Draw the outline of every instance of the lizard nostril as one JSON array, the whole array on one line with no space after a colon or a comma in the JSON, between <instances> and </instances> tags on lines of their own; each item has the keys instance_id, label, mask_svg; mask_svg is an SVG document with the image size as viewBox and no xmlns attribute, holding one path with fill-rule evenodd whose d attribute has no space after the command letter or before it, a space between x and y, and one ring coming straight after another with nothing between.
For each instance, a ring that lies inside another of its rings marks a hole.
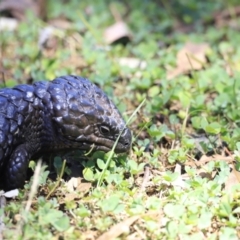
<instances>
[{"instance_id":1,"label":"lizard nostril","mask_svg":"<svg viewBox=\"0 0 240 240\"><path fill-rule=\"evenodd\" d=\"M124 144L125 149L129 149L131 146L132 137L130 129L126 128L124 136L125 139Z\"/></svg>"}]
</instances>

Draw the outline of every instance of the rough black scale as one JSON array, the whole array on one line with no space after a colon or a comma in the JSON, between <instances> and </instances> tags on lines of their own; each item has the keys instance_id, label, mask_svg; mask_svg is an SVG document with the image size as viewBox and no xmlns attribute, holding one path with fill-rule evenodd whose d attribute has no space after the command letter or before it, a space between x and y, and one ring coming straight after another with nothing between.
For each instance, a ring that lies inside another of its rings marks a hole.
<instances>
[{"instance_id":1,"label":"rough black scale","mask_svg":"<svg viewBox=\"0 0 240 240\"><path fill-rule=\"evenodd\" d=\"M37 82L32 85L21 85L11 88L0 89L0 180L5 190L19 188L24 185L29 160L48 152L53 152L57 150L67 150L80 149L87 150L91 149L93 145L95 150L109 151L112 147L120 132L123 131L115 150L117 152L126 152L130 149L131 143L131 134L115 105L111 102L101 89L82 77L72 76L66 76L57 78L50 82Z\"/></svg>"}]
</instances>

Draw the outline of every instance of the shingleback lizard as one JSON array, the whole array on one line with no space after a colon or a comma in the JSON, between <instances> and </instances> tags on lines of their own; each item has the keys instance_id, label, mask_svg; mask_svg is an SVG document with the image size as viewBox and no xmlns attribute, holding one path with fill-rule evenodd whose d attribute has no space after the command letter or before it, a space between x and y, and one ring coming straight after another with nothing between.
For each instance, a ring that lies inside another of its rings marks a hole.
<instances>
[{"instance_id":1,"label":"shingleback lizard","mask_svg":"<svg viewBox=\"0 0 240 240\"><path fill-rule=\"evenodd\" d=\"M3 186L4 190L9 190L22 187L25 181L29 160L34 159L38 156L45 153L57 151L67 151L75 149L90 150L93 146L94 150L110 151L120 132L122 132L121 136L115 149L115 152L128 152L131 146L131 134L118 110L101 89L84 78L75 76L65 76L57 78L50 82L37 82L32 85L25 84L16 86L12 88L6 88L0 89L0 180Z\"/></svg>"}]
</instances>

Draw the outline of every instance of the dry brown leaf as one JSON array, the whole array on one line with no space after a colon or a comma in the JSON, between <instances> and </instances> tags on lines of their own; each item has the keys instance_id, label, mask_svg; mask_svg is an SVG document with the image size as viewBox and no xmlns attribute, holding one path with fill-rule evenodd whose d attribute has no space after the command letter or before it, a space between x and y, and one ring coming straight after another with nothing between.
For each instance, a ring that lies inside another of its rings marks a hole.
<instances>
[{"instance_id":1,"label":"dry brown leaf","mask_svg":"<svg viewBox=\"0 0 240 240\"><path fill-rule=\"evenodd\" d=\"M66 186L68 190L68 191L72 192L75 191L75 190L80 182L81 181L80 178L75 177L71 177L69 181L66 182Z\"/></svg>"},{"instance_id":2,"label":"dry brown leaf","mask_svg":"<svg viewBox=\"0 0 240 240\"><path fill-rule=\"evenodd\" d=\"M234 160L235 159L231 156L224 156L216 154L217 155L209 156L203 155L200 159L200 160L196 162L197 167L198 166L201 166L211 161L215 161L220 160L224 161L228 163L232 163Z\"/></svg>"},{"instance_id":3,"label":"dry brown leaf","mask_svg":"<svg viewBox=\"0 0 240 240\"><path fill-rule=\"evenodd\" d=\"M197 169L197 174L202 178L206 178L210 180L213 180L215 177L217 173L217 171L215 171L207 172L206 169L202 168L201 169Z\"/></svg>"},{"instance_id":4,"label":"dry brown leaf","mask_svg":"<svg viewBox=\"0 0 240 240\"><path fill-rule=\"evenodd\" d=\"M70 192L77 191L75 190L82 192L88 192L92 185L92 183L90 182L85 182L85 180L81 177L71 177L69 181L67 182L66 183L67 188Z\"/></svg>"},{"instance_id":5,"label":"dry brown leaf","mask_svg":"<svg viewBox=\"0 0 240 240\"><path fill-rule=\"evenodd\" d=\"M19 1L13 0L2 0L0 3L0 12L6 12L10 14L12 16L19 20L24 20L25 18L26 11L30 11L29 10L33 12L35 16L42 18L44 18L46 14L47 1L45 0L17 0Z\"/></svg>"},{"instance_id":6,"label":"dry brown leaf","mask_svg":"<svg viewBox=\"0 0 240 240\"><path fill-rule=\"evenodd\" d=\"M202 155L202 157L197 161L188 161L185 165L193 167L201 167L205 165L207 163L211 161L217 161L221 160L227 162L228 164L233 163L234 159L234 157L232 156L224 156L217 154L215 155L210 156Z\"/></svg>"},{"instance_id":7,"label":"dry brown leaf","mask_svg":"<svg viewBox=\"0 0 240 240\"><path fill-rule=\"evenodd\" d=\"M73 193L69 193L65 194L65 197L58 202L65 204L67 203L65 202L69 202L72 201L76 199L79 199L79 194L78 194L74 192Z\"/></svg>"},{"instance_id":8,"label":"dry brown leaf","mask_svg":"<svg viewBox=\"0 0 240 240\"><path fill-rule=\"evenodd\" d=\"M128 25L124 22L122 17L117 7L114 3L113 3L109 5L109 7L110 11L114 18L116 23L110 26L105 30L104 35L105 42L108 44L111 44L119 42L125 44L131 40L132 36L132 35L129 30Z\"/></svg>"},{"instance_id":9,"label":"dry brown leaf","mask_svg":"<svg viewBox=\"0 0 240 240\"><path fill-rule=\"evenodd\" d=\"M234 166L232 172L234 173L236 178L237 178L239 184L240 180L240 172L235 169L235 168Z\"/></svg>"},{"instance_id":10,"label":"dry brown leaf","mask_svg":"<svg viewBox=\"0 0 240 240\"><path fill-rule=\"evenodd\" d=\"M114 42L120 41L125 42L123 43L130 41L131 37L131 35L128 27L123 21L119 21L114 24L106 29L104 33L104 38L106 43L109 44L116 43Z\"/></svg>"},{"instance_id":11,"label":"dry brown leaf","mask_svg":"<svg viewBox=\"0 0 240 240\"><path fill-rule=\"evenodd\" d=\"M168 79L171 79L179 75L187 73L192 70L198 70L202 69L206 62L207 62L206 55L207 52L210 48L208 44L206 43L197 44L188 42L190 43L186 43L184 47L178 52L177 57L177 66L175 69L171 70L168 71L167 76Z\"/></svg>"},{"instance_id":12,"label":"dry brown leaf","mask_svg":"<svg viewBox=\"0 0 240 240\"><path fill-rule=\"evenodd\" d=\"M90 188L92 187L92 183L90 182L83 182L83 179L80 184L79 183L76 190L78 191L85 192L85 193L89 192Z\"/></svg>"},{"instance_id":13,"label":"dry brown leaf","mask_svg":"<svg viewBox=\"0 0 240 240\"><path fill-rule=\"evenodd\" d=\"M214 13L214 18L216 27L221 28L227 26L231 28L233 28L239 30L239 22L240 10L240 6L233 6L235 7L228 8L224 10L218 11Z\"/></svg>"},{"instance_id":14,"label":"dry brown leaf","mask_svg":"<svg viewBox=\"0 0 240 240\"><path fill-rule=\"evenodd\" d=\"M66 201L73 201L73 200L82 198L85 194L89 192L90 188L92 187L92 183L88 182L83 182L85 181L83 178L79 177L73 177L65 184L69 192L65 192L64 194L64 198L61 198L63 199L59 201L62 203L66 203Z\"/></svg>"},{"instance_id":15,"label":"dry brown leaf","mask_svg":"<svg viewBox=\"0 0 240 240\"><path fill-rule=\"evenodd\" d=\"M48 21L48 24L59 29L62 29L67 30L73 28L73 23L66 19L62 17L60 18L61 17L53 19L52 19Z\"/></svg>"},{"instance_id":16,"label":"dry brown leaf","mask_svg":"<svg viewBox=\"0 0 240 240\"><path fill-rule=\"evenodd\" d=\"M82 233L83 238L81 239L94 240L95 240L97 235L97 231L93 231L89 230L89 231Z\"/></svg>"},{"instance_id":17,"label":"dry brown leaf","mask_svg":"<svg viewBox=\"0 0 240 240\"><path fill-rule=\"evenodd\" d=\"M223 161L227 162L227 163L232 165L233 161L234 161L234 157L232 156L224 156L218 154L211 156L209 156L203 155L200 159L199 161L194 161L194 163L191 162L185 165L193 166L202 167L209 162L214 161ZM217 173L217 171L213 171L210 173L205 171L204 168L201 168L197 170L197 173L203 178L214 179ZM237 173L234 175L238 174L239 180L240 183L240 173L236 171Z\"/></svg>"},{"instance_id":18,"label":"dry brown leaf","mask_svg":"<svg viewBox=\"0 0 240 240\"><path fill-rule=\"evenodd\" d=\"M232 171L229 175L228 179L225 184L225 190L231 190L234 185L235 187L235 185L240 183L240 172L238 172L235 168L234 166L232 170Z\"/></svg>"},{"instance_id":19,"label":"dry brown leaf","mask_svg":"<svg viewBox=\"0 0 240 240\"><path fill-rule=\"evenodd\" d=\"M147 65L146 61L142 61L141 59L135 58L119 58L115 60L120 64L118 65L125 66L126 66L130 68L135 69L135 68L143 70L144 69L148 66Z\"/></svg>"},{"instance_id":20,"label":"dry brown leaf","mask_svg":"<svg viewBox=\"0 0 240 240\"><path fill-rule=\"evenodd\" d=\"M107 232L101 235L97 240L110 240L115 239L121 235L122 234L128 232L129 228L133 223L139 219L139 216L133 216L115 225Z\"/></svg>"}]
</instances>

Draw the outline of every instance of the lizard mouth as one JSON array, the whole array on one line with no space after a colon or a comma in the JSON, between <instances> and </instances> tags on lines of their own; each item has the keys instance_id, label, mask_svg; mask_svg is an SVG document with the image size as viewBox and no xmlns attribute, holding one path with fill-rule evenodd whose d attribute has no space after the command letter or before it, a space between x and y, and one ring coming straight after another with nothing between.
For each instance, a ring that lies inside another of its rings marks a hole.
<instances>
[{"instance_id":1,"label":"lizard mouth","mask_svg":"<svg viewBox=\"0 0 240 240\"><path fill-rule=\"evenodd\" d=\"M91 150L91 149L95 151L96 150L107 152L113 149L114 141L109 141L109 144L103 145L102 145L98 143L84 142L82 143L82 147L87 150ZM123 145L122 143L118 143L115 148L114 151L116 153L122 153L127 152L131 149L130 148L129 144Z\"/></svg>"},{"instance_id":2,"label":"lizard mouth","mask_svg":"<svg viewBox=\"0 0 240 240\"><path fill-rule=\"evenodd\" d=\"M113 147L115 143L115 141L117 140L108 138L101 136L97 136L94 134L90 134L87 136L81 135L76 138L74 138L71 136L63 136L62 142L64 142L66 146L67 145L66 149L79 149L88 151L92 149L93 151L100 150L106 152L110 151ZM129 151L131 147L131 142L132 138L131 131L127 128L124 129L122 133L114 150L115 153L120 153L129 152Z\"/></svg>"},{"instance_id":3,"label":"lizard mouth","mask_svg":"<svg viewBox=\"0 0 240 240\"><path fill-rule=\"evenodd\" d=\"M129 152L130 148L131 148L131 144L132 138L131 131L127 128L124 129L126 130L123 130L114 150L114 152L119 153ZM102 145L100 144L96 144L96 149L100 149L105 151L108 150L108 151L112 149L116 140L115 140L103 139Z\"/></svg>"},{"instance_id":4,"label":"lizard mouth","mask_svg":"<svg viewBox=\"0 0 240 240\"><path fill-rule=\"evenodd\" d=\"M80 143L81 142L81 148L87 150L92 150L90 149L97 150L101 150L106 152L110 151L113 147L116 140L114 140L107 138L92 136L92 139L90 140L85 139L83 140L79 137L77 139L76 138L74 142ZM130 131L127 127L122 133L114 150L114 152L119 153L129 152L131 145L132 136Z\"/></svg>"}]
</instances>

